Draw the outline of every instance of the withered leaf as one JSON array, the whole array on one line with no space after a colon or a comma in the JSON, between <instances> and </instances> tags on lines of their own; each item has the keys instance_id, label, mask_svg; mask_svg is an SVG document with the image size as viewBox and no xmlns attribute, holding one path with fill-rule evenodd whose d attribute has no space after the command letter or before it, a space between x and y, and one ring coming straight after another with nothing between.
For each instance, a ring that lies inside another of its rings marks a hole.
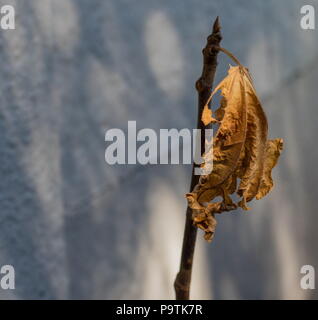
<instances>
[{"instance_id":1,"label":"withered leaf","mask_svg":"<svg viewBox=\"0 0 318 320\"><path fill-rule=\"evenodd\" d=\"M271 173L273 166L274 168L278 161L278 159L283 148L283 139L278 138L276 139L267 141L265 161L264 164L264 168L261 182L260 187L257 194L256 195L256 199L258 200L262 198L268 193L269 193L273 186L273 180L271 176Z\"/></svg>"},{"instance_id":2,"label":"withered leaf","mask_svg":"<svg viewBox=\"0 0 318 320\"><path fill-rule=\"evenodd\" d=\"M208 108L207 104L206 106L205 104L204 109L202 113L202 122L203 122L205 126L211 123L217 123L220 122L216 119L212 117L212 110Z\"/></svg>"},{"instance_id":3,"label":"withered leaf","mask_svg":"<svg viewBox=\"0 0 318 320\"><path fill-rule=\"evenodd\" d=\"M221 122L213 141L213 152L203 156L202 158L213 157L213 169L210 174L201 176L198 183L191 193L186 194L188 204L192 211L193 221L195 225L205 231L205 239L211 241L214 235L216 225L215 214L235 209L239 206L248 211L246 203L255 198L260 199L268 193L274 184L270 172L277 163L283 144L283 139L267 140L268 126L266 117L258 98L249 73L242 65L229 68L228 74L213 91L204 109L202 116L202 122L206 125L212 123ZM215 113L216 119L212 117L212 112L207 106L218 90L221 90L221 105ZM231 196L236 192L240 198L237 204L232 201ZM218 196L222 197L223 201L211 202ZM239 184L236 183L239 178Z\"/></svg>"}]
</instances>

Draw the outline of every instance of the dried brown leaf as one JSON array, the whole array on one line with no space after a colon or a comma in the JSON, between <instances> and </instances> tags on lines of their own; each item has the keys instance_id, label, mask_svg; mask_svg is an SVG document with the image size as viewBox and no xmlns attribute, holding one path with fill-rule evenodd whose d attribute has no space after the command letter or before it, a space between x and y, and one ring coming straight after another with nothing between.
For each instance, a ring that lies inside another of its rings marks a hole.
<instances>
[{"instance_id":1,"label":"dried brown leaf","mask_svg":"<svg viewBox=\"0 0 318 320\"><path fill-rule=\"evenodd\" d=\"M268 193L273 185L271 170L276 164L281 151L283 143L282 139L267 140L268 129L267 120L247 69L240 65L235 67L230 67L228 74L213 91L204 109L201 120L205 124L220 122L216 135L213 139L213 152L205 155L205 159L213 157L213 169L210 174L201 176L198 183L192 192L186 195L189 207L193 209L193 220L195 225L205 231L205 239L209 241L213 238L216 225L215 214L233 210L239 206L248 211L246 203L255 198L260 199ZM208 104L218 90L221 90L222 99L219 109L215 112L216 119L212 117L212 111L208 108ZM241 198L237 205L232 201L231 195L236 192ZM212 202L218 195L224 199L219 202ZM237 179L241 179L238 186Z\"/></svg>"}]
</instances>

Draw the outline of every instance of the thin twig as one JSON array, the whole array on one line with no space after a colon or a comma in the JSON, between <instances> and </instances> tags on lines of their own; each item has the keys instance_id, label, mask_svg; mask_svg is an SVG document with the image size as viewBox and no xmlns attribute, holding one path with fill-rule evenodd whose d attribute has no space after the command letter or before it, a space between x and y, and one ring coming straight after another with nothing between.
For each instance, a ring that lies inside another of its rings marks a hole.
<instances>
[{"instance_id":1,"label":"thin twig","mask_svg":"<svg viewBox=\"0 0 318 320\"><path fill-rule=\"evenodd\" d=\"M198 92L198 111L197 128L201 130L201 151L204 152L205 140L204 129L206 129L201 120L201 117L204 106L211 93L212 88L217 65L217 57L219 50L219 45L222 38L220 30L221 30L219 19L218 16L214 22L212 34L207 39L207 44L203 51L203 68L201 77L196 81L196 88ZM187 209L183 243L180 267L179 273L178 273L174 284L176 295L176 299L181 300L189 300L190 292L190 287L194 253L197 233L197 228L193 226L192 211L189 207ZM190 193L199 181L199 176L194 174L196 164L193 165Z\"/></svg>"}]
</instances>

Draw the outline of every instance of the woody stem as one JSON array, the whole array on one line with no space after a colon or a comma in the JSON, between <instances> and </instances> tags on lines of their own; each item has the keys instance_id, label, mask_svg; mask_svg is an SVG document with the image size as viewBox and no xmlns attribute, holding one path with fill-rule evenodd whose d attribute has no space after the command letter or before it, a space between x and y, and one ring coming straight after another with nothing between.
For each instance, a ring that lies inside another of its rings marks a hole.
<instances>
[{"instance_id":1,"label":"woody stem","mask_svg":"<svg viewBox=\"0 0 318 320\"><path fill-rule=\"evenodd\" d=\"M201 76L196 83L196 89L198 93L198 109L197 128L201 130L201 150L204 154L205 140L205 136L204 131L205 127L201 120L202 112L207 101L211 93L212 88L217 65L217 57L219 50L219 45L222 38L220 30L221 30L219 19L218 16L214 22L212 34L208 37L206 46L203 50L203 68ZM182 250L180 268L175 280L174 285L177 300L189 300L191 279L194 253L196 241L197 229L193 224L192 215L192 210L187 206L186 218ZM194 174L195 170L196 164L193 164L190 193L199 181L199 176Z\"/></svg>"}]
</instances>

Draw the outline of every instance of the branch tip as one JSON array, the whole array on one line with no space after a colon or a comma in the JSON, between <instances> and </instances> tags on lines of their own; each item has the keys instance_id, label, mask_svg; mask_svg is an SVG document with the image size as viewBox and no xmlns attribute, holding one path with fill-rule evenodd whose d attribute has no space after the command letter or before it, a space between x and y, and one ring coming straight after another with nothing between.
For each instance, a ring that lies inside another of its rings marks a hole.
<instances>
[{"instance_id":1,"label":"branch tip","mask_svg":"<svg viewBox=\"0 0 318 320\"><path fill-rule=\"evenodd\" d=\"M221 28L219 16L217 16L213 25L213 33L217 33L220 32Z\"/></svg>"}]
</instances>

